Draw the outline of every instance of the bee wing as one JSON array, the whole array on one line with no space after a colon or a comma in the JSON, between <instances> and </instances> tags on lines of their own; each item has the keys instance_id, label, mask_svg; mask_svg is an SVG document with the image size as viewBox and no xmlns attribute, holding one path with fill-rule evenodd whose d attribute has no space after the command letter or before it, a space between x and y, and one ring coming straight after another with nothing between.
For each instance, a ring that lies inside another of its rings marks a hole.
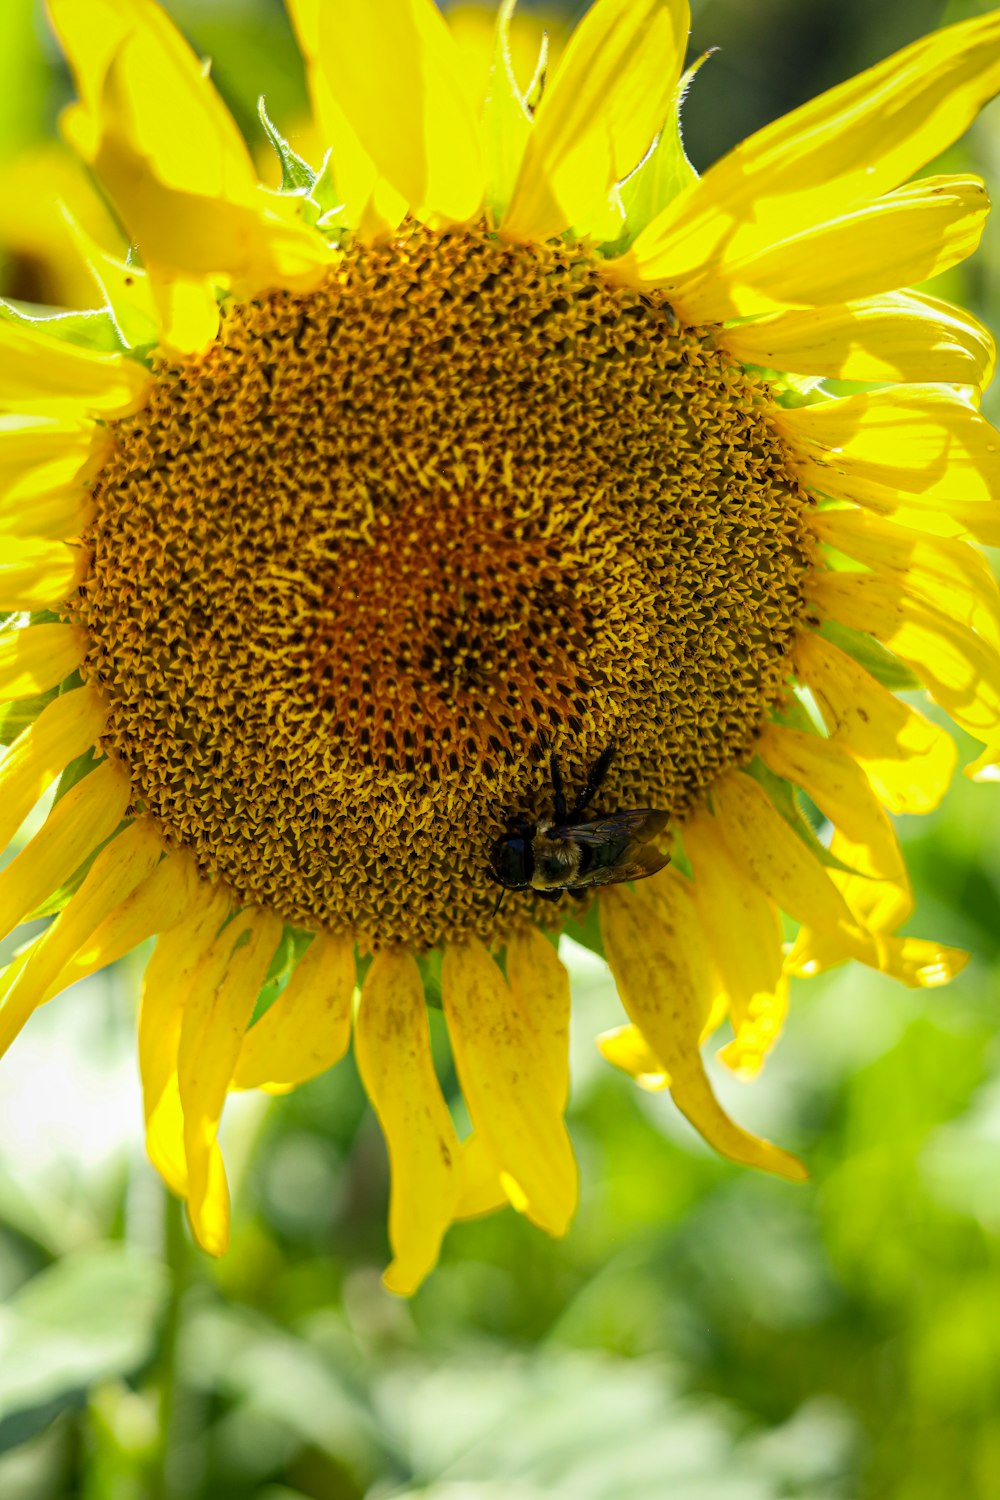
<instances>
[{"instance_id":1,"label":"bee wing","mask_svg":"<svg viewBox=\"0 0 1000 1500\"><path fill-rule=\"evenodd\" d=\"M670 863L671 856L663 853L651 845L637 843L628 846L613 865L594 868L578 881L579 888L635 881L653 875Z\"/></svg>"},{"instance_id":2,"label":"bee wing","mask_svg":"<svg viewBox=\"0 0 1000 1500\"><path fill-rule=\"evenodd\" d=\"M616 812L588 822L549 829L548 838L559 838L579 844L601 848L614 844L633 843L641 845L664 830L670 818L666 812L645 808L639 808Z\"/></svg>"}]
</instances>

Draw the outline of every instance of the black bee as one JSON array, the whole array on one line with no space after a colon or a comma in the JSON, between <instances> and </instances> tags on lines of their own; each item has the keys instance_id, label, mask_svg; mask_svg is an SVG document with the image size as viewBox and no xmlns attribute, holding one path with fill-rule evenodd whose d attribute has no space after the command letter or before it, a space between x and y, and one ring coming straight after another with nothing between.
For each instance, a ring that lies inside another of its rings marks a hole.
<instances>
[{"instance_id":1,"label":"black bee","mask_svg":"<svg viewBox=\"0 0 1000 1500\"><path fill-rule=\"evenodd\" d=\"M565 891L577 898L590 887L643 879L662 869L670 859L648 842L667 827L668 813L646 808L617 810L597 819L581 822L579 818L602 785L617 747L613 740L592 768L572 808L568 809L560 767L554 754L550 761L554 798L553 816L533 822L519 816L508 821L507 832L495 841L490 854L491 876L506 890L532 889L541 898L558 902Z\"/></svg>"}]
</instances>

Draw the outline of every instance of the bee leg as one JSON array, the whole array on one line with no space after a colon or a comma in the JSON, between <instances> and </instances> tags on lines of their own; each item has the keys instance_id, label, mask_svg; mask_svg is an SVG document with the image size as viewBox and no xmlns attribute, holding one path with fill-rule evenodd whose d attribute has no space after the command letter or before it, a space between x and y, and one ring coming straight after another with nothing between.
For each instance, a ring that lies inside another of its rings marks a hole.
<instances>
[{"instance_id":1,"label":"bee leg","mask_svg":"<svg viewBox=\"0 0 1000 1500\"><path fill-rule=\"evenodd\" d=\"M572 898L578 900L586 896L589 893L586 887L579 886L577 887L567 887L567 893Z\"/></svg>"},{"instance_id":2,"label":"bee leg","mask_svg":"<svg viewBox=\"0 0 1000 1500\"><path fill-rule=\"evenodd\" d=\"M557 825L565 825L567 821L567 806L562 775L558 761L553 751L550 757L550 772L553 786L554 798L554 820Z\"/></svg>"},{"instance_id":3,"label":"bee leg","mask_svg":"<svg viewBox=\"0 0 1000 1500\"><path fill-rule=\"evenodd\" d=\"M535 888L533 894L542 899L552 902L557 902L562 899L563 890L543 890Z\"/></svg>"},{"instance_id":4,"label":"bee leg","mask_svg":"<svg viewBox=\"0 0 1000 1500\"><path fill-rule=\"evenodd\" d=\"M570 824L575 821L600 789L617 749L617 742L613 737L593 766L569 816Z\"/></svg>"}]
</instances>

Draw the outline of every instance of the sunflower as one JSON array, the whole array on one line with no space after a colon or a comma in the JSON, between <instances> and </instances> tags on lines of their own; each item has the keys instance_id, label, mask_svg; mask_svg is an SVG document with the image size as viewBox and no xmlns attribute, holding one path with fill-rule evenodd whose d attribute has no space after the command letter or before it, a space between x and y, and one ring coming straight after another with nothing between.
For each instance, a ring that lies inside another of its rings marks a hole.
<instances>
[{"instance_id":1,"label":"sunflower","mask_svg":"<svg viewBox=\"0 0 1000 1500\"><path fill-rule=\"evenodd\" d=\"M226 1249L230 1206L217 1130L229 1090L286 1091L337 1062L351 1042L391 1159L389 1287L409 1293L433 1266L451 1222L508 1204L559 1236L575 1210L576 1167L565 1123L569 986L553 940L564 924L605 953L628 1020L598 1042L609 1061L673 1100L720 1153L795 1180L806 1174L797 1158L735 1125L713 1096L700 1045L726 1022L722 1062L750 1078L781 1030L789 981L852 958L915 986L945 983L966 956L898 930L911 911L910 887L889 816L936 806L955 767L954 741L893 690L918 686L986 748L970 774L993 777L1000 738L1000 613L996 587L976 543L1000 542L1000 438L977 410L996 352L990 335L963 310L906 287L953 266L976 248L988 208L982 181L964 174L909 179L955 140L1000 85L1000 11L934 34L760 131L697 178L678 128L689 17L685 0L594 0L550 76L516 77L508 45L513 0L501 6L486 103L472 97L453 37L432 0L290 0L326 158L310 165L261 117L282 162L282 189L266 190L208 74L153 0L48 0L79 89L63 131L98 178L134 249L121 263L76 234L106 301L89 319L0 321L2 529L0 676L7 750L0 768L3 843L54 786L30 837L0 873L0 931L53 916L0 977L0 1048L6 1048L39 1004L154 935L138 1020L148 1151L209 1253ZM595 809L657 811L659 874L543 899L530 887L498 900L490 853L510 819L552 816L554 762L573 790L615 746ZM460 1135L432 1059L427 1003L441 1005L470 1130Z\"/></svg>"}]
</instances>

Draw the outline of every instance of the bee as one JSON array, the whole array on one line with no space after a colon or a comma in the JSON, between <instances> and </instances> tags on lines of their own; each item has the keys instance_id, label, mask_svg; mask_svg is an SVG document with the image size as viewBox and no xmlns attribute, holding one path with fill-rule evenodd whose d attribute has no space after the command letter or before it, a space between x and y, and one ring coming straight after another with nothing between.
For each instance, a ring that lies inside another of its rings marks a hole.
<instances>
[{"instance_id":1,"label":"bee","mask_svg":"<svg viewBox=\"0 0 1000 1500\"><path fill-rule=\"evenodd\" d=\"M572 806L568 808L561 771L554 753L549 760L554 797L552 817L532 821L518 816L508 821L507 830L492 846L489 861L492 878L503 888L495 910L499 910L505 890L531 889L544 900L559 901L565 892L577 898L591 887L641 879L660 871L670 860L649 842L667 827L669 813L648 808L621 809L585 822L579 819L602 785L617 748L613 739L592 767L584 785Z\"/></svg>"}]
</instances>

